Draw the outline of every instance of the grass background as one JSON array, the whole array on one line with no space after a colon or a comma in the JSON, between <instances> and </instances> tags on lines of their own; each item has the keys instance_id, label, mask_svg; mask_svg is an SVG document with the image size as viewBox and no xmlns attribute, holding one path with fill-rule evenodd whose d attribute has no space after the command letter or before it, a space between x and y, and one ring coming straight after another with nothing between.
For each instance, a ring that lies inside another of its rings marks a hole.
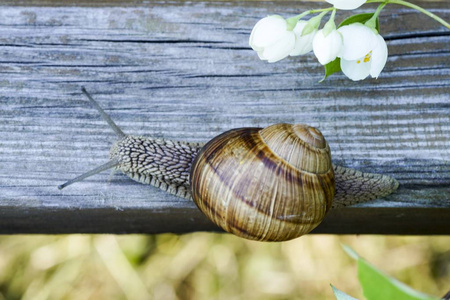
<instances>
[{"instance_id":1,"label":"grass background","mask_svg":"<svg viewBox=\"0 0 450 300\"><path fill-rule=\"evenodd\" d=\"M230 299L334 299L329 283L362 300L362 293L357 280L355 261L346 255L340 245L344 242L376 266L414 288L423 292L441 297L450 289L450 237L441 236L421 237L308 235L292 241L281 243L263 243L244 240L228 234L208 233L195 233L183 235L166 234L156 235L62 235L58 236L32 235L0 236L0 299Z\"/></svg>"}]
</instances>

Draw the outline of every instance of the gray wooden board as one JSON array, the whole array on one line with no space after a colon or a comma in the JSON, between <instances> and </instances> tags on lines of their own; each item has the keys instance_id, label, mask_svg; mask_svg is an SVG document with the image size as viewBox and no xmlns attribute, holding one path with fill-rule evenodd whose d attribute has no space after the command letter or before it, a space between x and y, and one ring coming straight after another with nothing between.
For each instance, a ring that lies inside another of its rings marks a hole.
<instances>
[{"instance_id":1,"label":"gray wooden board","mask_svg":"<svg viewBox=\"0 0 450 300\"><path fill-rule=\"evenodd\" d=\"M380 26L389 48L389 60L379 78L354 83L338 73L322 83L323 69L312 54L284 60L273 65L260 61L247 44L252 26L262 17L275 13L290 16L311 8L325 7L326 4L301 2L160 2L152 3L105 1L96 6L65 6L63 2L31 1L32 8L22 1L17 5L0 7L0 233L143 233L213 231L218 229L203 216L192 202L169 195L155 188L137 183L118 173L108 182L109 173L105 172L60 191L55 186L108 160L109 147L116 137L80 92L81 84L87 88L125 132L180 140L204 142L222 132L235 127L262 126L279 122L306 123L320 128L329 141L335 163L364 171L390 174L400 181L400 190L387 198L332 211L315 232L328 233L450 234L450 38L449 31L424 15L398 6L389 6L383 11ZM446 3L418 3L449 21L450 10ZM369 4L356 12L371 12L377 6ZM339 21L350 13L338 12Z\"/></svg>"}]
</instances>

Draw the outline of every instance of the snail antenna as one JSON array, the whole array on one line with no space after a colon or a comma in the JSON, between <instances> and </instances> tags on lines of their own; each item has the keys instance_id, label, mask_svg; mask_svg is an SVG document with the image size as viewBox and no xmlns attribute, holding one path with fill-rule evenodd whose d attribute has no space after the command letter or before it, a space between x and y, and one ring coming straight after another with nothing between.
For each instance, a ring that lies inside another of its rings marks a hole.
<instances>
[{"instance_id":1,"label":"snail antenna","mask_svg":"<svg viewBox=\"0 0 450 300\"><path fill-rule=\"evenodd\" d=\"M105 170L113 168L119 165L119 161L117 159L113 159L108 162L100 166L77 177L68 181L63 184L58 186L60 190L72 184L83 180L89 177L101 172ZM80 90L86 95L90 102L96 109L100 113L103 118L110 126L112 128L119 138L124 138L126 135L115 123L110 117L100 106L92 97L86 90L83 85Z\"/></svg>"},{"instance_id":2,"label":"snail antenna","mask_svg":"<svg viewBox=\"0 0 450 300\"><path fill-rule=\"evenodd\" d=\"M110 117L100 106L92 97L86 90L84 86L83 87L82 85L81 90L87 97L90 101L92 105L96 108L103 118L110 126L112 128L119 138L122 138L126 136L124 132L120 129Z\"/></svg>"},{"instance_id":3,"label":"snail antenna","mask_svg":"<svg viewBox=\"0 0 450 300\"><path fill-rule=\"evenodd\" d=\"M105 170L113 168L119 165L118 159L114 159L98 167L79 176L66 182L63 184L58 186L59 191L60 190L76 182L82 181L83 180L88 177L92 176Z\"/></svg>"}]
</instances>

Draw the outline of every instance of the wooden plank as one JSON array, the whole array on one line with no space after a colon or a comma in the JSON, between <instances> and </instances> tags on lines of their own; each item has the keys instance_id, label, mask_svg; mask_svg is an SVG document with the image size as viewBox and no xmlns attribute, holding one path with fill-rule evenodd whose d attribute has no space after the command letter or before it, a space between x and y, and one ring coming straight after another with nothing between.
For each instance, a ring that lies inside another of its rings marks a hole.
<instances>
[{"instance_id":1,"label":"wooden plank","mask_svg":"<svg viewBox=\"0 0 450 300\"><path fill-rule=\"evenodd\" d=\"M84 84L125 132L180 140L204 142L222 132L235 127L263 126L279 122L306 123L320 128L330 144L335 163L364 171L390 174L399 180L400 188L396 193L386 198L331 212L315 232L322 233L444 234L450 234L450 104L450 35L442 26L413 10L388 6L382 13L381 32L388 42L389 60L379 79L353 83L341 75L334 75L324 83L317 82L324 76L322 68L311 54L271 64L260 61L247 44L252 26L262 17L275 13L290 16L313 7L321 7L326 4L289 2L274 3L266 2L162 2L154 3L103 1L96 7L63 6L64 0L54 7L45 1L33 1L33 6L18 5L0 7L0 193L0 233L69 233L74 232L147 233L205 231L218 230L197 209L193 203L167 194L154 188L133 182L123 175L114 175L108 184L108 171L59 192L56 185L108 160L109 147L116 137L81 94L80 86ZM419 3L445 19L450 19L450 9L443 3ZM373 11L365 6L359 13ZM349 12L338 14L341 20Z\"/></svg>"}]
</instances>

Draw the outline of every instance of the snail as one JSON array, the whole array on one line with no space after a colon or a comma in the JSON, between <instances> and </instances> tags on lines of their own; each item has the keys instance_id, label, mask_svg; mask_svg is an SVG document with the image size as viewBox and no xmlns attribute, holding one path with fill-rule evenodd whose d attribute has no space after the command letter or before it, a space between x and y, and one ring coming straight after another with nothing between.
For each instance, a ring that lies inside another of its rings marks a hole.
<instances>
[{"instance_id":1,"label":"snail","mask_svg":"<svg viewBox=\"0 0 450 300\"><path fill-rule=\"evenodd\" d=\"M395 179L385 175L366 173L332 164L330 148L321 132L316 128L301 124L276 124L263 128L238 128L222 133L205 144L176 141L139 136L127 135L117 126L83 87L82 91L118 136L110 151L110 161L57 187L61 189L71 184L108 169L117 168L134 180L155 186L177 196L193 200L201 211L213 222L224 230L244 238L263 241L283 241L293 239L308 233L318 225L332 207L340 207L371 200L388 195L397 189L398 183Z\"/></svg>"}]
</instances>

